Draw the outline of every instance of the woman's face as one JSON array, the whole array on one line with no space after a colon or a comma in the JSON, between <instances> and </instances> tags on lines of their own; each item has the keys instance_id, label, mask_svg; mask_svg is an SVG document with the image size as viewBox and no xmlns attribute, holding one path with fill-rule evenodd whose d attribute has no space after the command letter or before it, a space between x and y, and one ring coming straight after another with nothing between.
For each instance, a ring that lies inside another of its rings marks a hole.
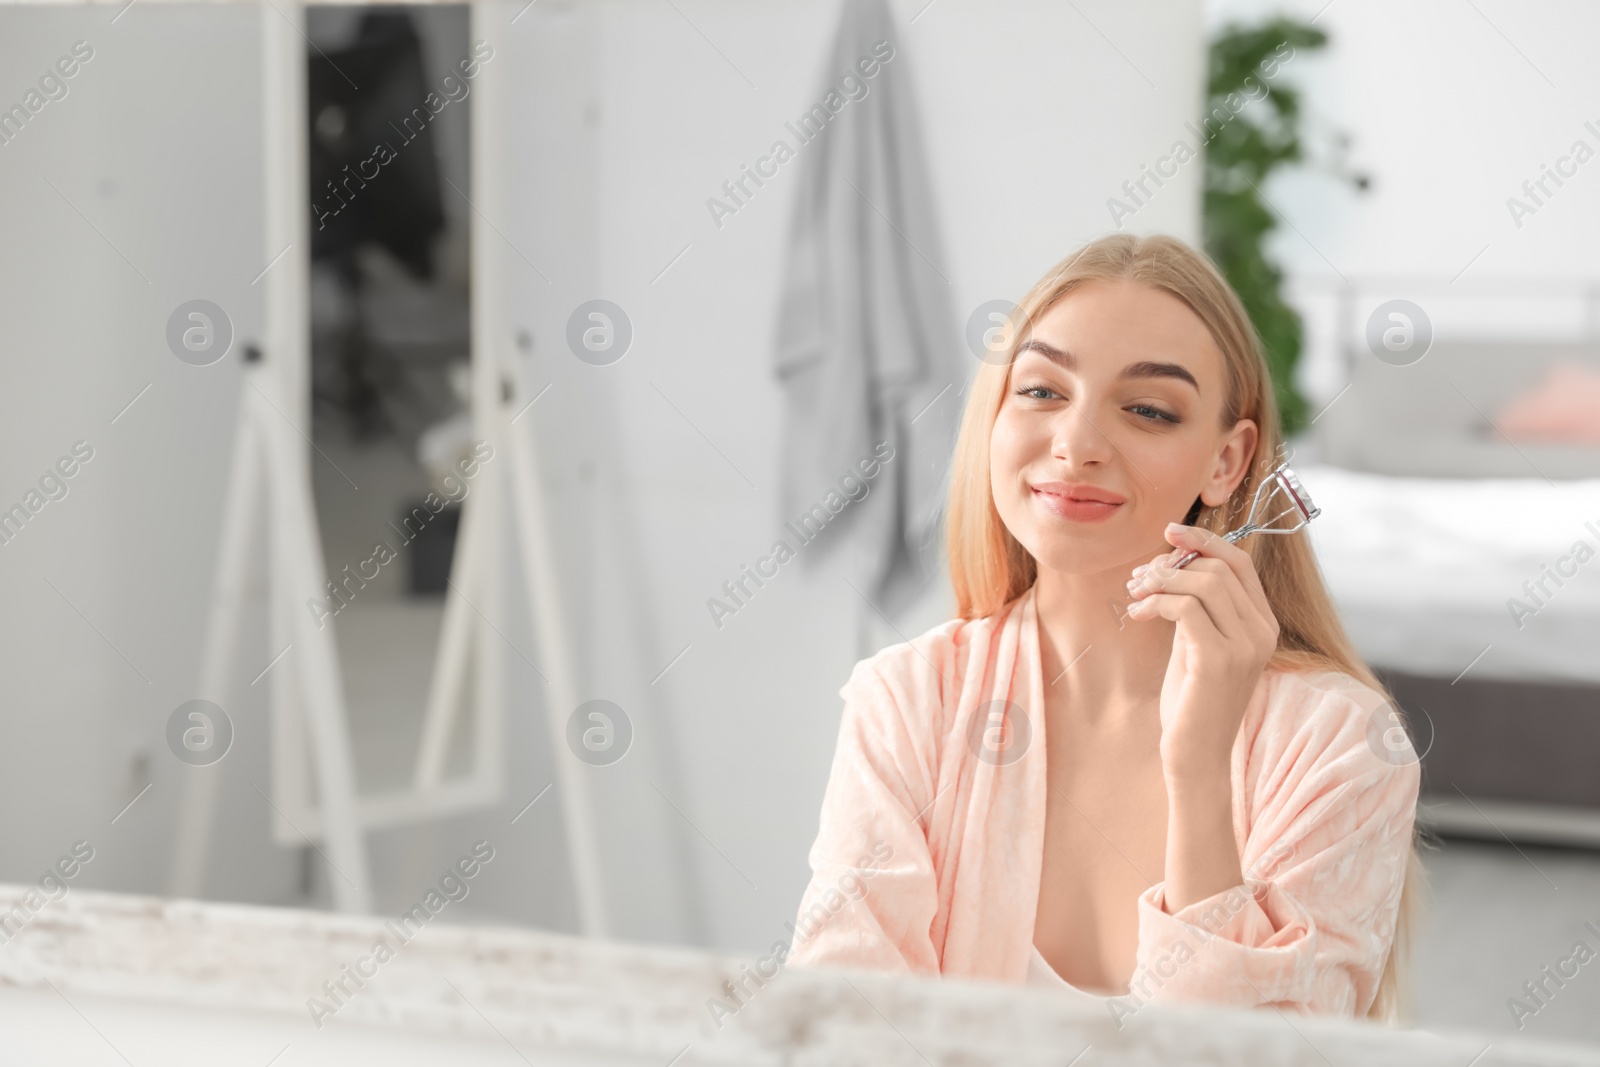
<instances>
[{"instance_id":1,"label":"woman's face","mask_svg":"<svg viewBox=\"0 0 1600 1067\"><path fill-rule=\"evenodd\" d=\"M990 478L995 505L1004 524L1042 567L1069 573L1095 573L1171 548L1163 533L1168 522L1181 522L1198 494L1208 506L1224 502L1244 476L1255 448L1256 426L1249 420L1220 428L1226 383L1224 359L1202 321L1179 298L1134 281L1087 282L1065 296L1040 318L1013 363L990 443Z\"/></svg>"}]
</instances>

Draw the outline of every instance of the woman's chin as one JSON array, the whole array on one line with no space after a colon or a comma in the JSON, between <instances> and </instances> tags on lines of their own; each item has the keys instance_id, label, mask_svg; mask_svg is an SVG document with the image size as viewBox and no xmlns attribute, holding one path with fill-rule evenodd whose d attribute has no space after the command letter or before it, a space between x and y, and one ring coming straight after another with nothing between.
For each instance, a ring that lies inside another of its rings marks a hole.
<instances>
[{"instance_id":1,"label":"woman's chin","mask_svg":"<svg viewBox=\"0 0 1600 1067\"><path fill-rule=\"evenodd\" d=\"M1022 543L1041 569L1047 569L1062 575L1091 575L1118 568L1129 569L1173 548L1159 534L1143 537L1129 536L1126 531L1096 530L1090 531L1075 531L1071 537L1057 532L1048 537L1038 536Z\"/></svg>"}]
</instances>

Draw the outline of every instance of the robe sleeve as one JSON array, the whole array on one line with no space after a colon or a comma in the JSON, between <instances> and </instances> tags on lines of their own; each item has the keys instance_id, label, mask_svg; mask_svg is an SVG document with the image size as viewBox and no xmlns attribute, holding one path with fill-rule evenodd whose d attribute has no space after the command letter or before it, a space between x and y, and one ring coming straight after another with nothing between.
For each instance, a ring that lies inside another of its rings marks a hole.
<instances>
[{"instance_id":1,"label":"robe sleeve","mask_svg":"<svg viewBox=\"0 0 1600 1067\"><path fill-rule=\"evenodd\" d=\"M837 965L904 973L938 975L941 958L930 933L940 897L926 832L935 798L935 764L927 725L915 728L904 719L903 708L930 705L885 680L871 659L858 663L840 694L844 702L837 744L821 809L819 830L808 856L813 874L801 900L788 960L791 965Z\"/></svg>"},{"instance_id":2,"label":"robe sleeve","mask_svg":"<svg viewBox=\"0 0 1600 1067\"><path fill-rule=\"evenodd\" d=\"M1393 941L1404 879L1412 850L1421 767L1407 737L1383 730L1381 695L1344 674L1294 680L1278 692L1248 757L1258 768L1249 778L1253 802L1243 862L1244 882L1169 914L1163 881L1150 886L1138 899L1139 944L1129 996L1137 1005L1150 1000L1275 1007L1306 1013L1364 1016L1372 1003Z\"/></svg>"}]
</instances>

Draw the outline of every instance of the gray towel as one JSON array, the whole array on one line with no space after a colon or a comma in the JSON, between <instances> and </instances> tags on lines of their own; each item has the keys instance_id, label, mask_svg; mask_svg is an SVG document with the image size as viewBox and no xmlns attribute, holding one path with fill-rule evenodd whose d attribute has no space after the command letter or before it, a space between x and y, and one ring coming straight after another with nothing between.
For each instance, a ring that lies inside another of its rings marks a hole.
<instances>
[{"instance_id":1,"label":"gray towel","mask_svg":"<svg viewBox=\"0 0 1600 1067\"><path fill-rule=\"evenodd\" d=\"M786 394L781 501L786 521L808 513L885 440L895 453L870 482L867 496L843 508L803 555L815 560L849 541L857 547L859 590L891 616L915 597L937 566L937 537L950 454L967 377L976 361L963 356L951 306L954 294L941 263L941 245L906 56L886 0L845 0L821 88L808 103L821 107L789 125L790 133L818 131L797 149L800 172L778 322L775 367ZM857 63L886 54L871 77L864 77Z\"/></svg>"}]
</instances>

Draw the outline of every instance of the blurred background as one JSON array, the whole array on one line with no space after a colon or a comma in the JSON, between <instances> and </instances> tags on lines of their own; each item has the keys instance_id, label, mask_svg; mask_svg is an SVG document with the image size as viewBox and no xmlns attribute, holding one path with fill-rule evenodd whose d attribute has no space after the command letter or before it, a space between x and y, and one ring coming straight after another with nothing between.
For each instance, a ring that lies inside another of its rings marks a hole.
<instances>
[{"instance_id":1,"label":"blurred background","mask_svg":"<svg viewBox=\"0 0 1600 1067\"><path fill-rule=\"evenodd\" d=\"M405 909L479 839L497 852L447 918L753 953L789 936L838 729L839 690L856 659L948 619L953 603L921 510L942 472L964 384L1004 306L1082 242L1113 230L1171 233L1209 251L1242 295L1268 348L1300 475L1324 511L1310 533L1357 646L1393 687L1425 767L1421 818L1441 836L1416 977L1418 1023L1600 1043L1600 977L1582 971L1541 1002L1524 990L1600 927L1600 436L1600 280L1586 242L1600 235L1600 79L1585 47L1600 10L1573 3L894 0L882 8L813 1L512 0L474 22L465 5L313 7L304 16L302 235L270 246L262 30L273 14L249 3L0 6L0 293L0 640L6 737L0 758L0 880L31 883L79 838L95 846L74 886L295 907L365 907L384 915ZM855 383L865 433L900 450L813 545L793 532L828 487L813 460L848 420L805 396L809 311L840 235L858 226L905 240L875 247L908 278L941 281L904 376ZM303 463L241 509L235 455L250 417ZM318 808L332 760L349 770L364 877L346 878ZM278 285L304 331L303 374L276 377L267 294ZM284 583L296 514L314 525L301 553L331 584ZM305 723L316 694L333 698L348 752ZM321 671L282 605L313 618L334 666ZM462 577L473 493L486 499L476 574ZM203 693L207 645L232 635L226 676ZM234 568L217 565L230 527L245 546ZM428 742L430 705L459 711ZM779 538L800 546L793 560L763 565ZM497 88L493 113L477 114L484 76ZM435 695L445 646L455 686Z\"/></svg>"}]
</instances>

